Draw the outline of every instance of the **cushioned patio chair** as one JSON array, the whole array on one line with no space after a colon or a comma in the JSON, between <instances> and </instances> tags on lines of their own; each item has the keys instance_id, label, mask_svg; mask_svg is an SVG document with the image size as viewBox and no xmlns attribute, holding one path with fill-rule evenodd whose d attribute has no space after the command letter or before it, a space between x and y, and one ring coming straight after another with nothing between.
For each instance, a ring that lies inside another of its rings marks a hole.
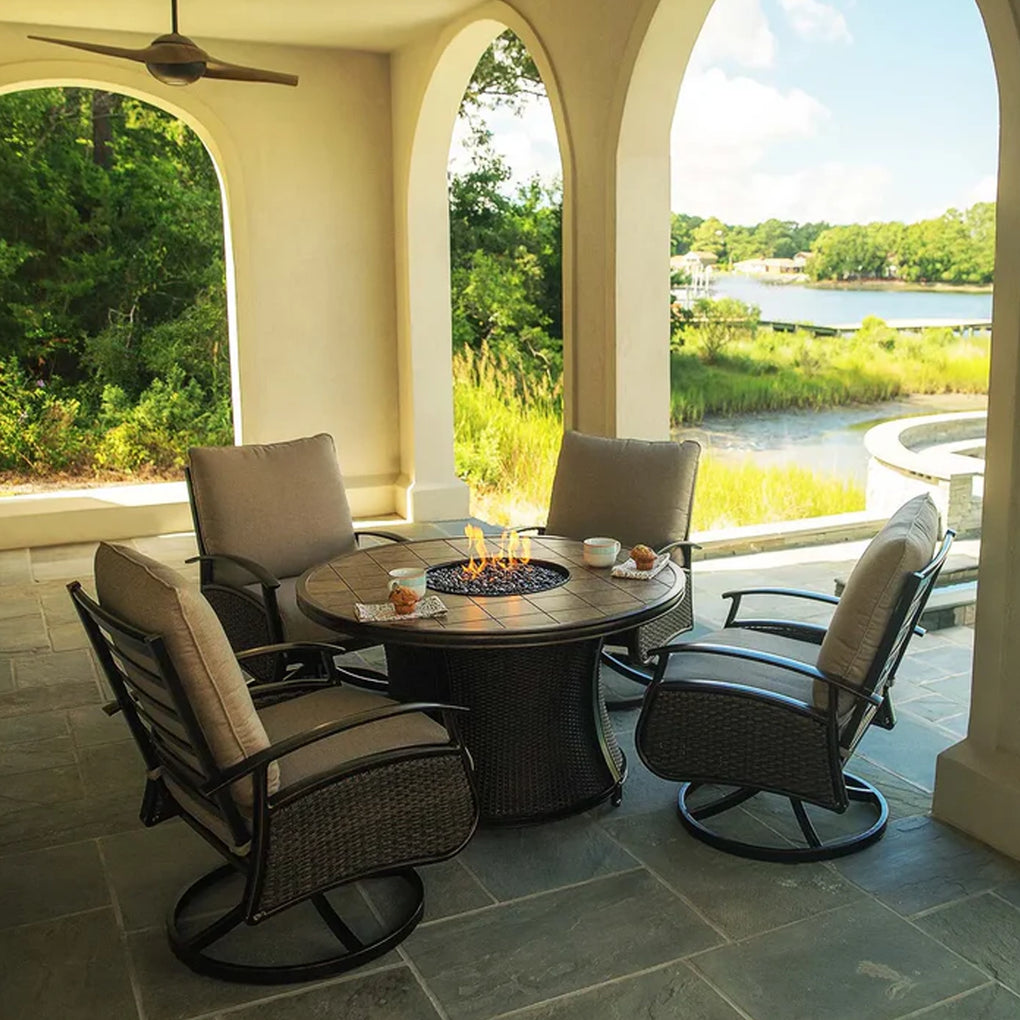
<instances>
[{"instance_id":1,"label":"cushioned patio chair","mask_svg":"<svg viewBox=\"0 0 1020 1020\"><path fill-rule=\"evenodd\" d=\"M350 969L388 952L413 929L422 915L423 886L414 866L450 858L468 841L475 827L478 811L468 756L454 729L454 707L438 704L401 704L339 682L347 676L333 667L333 646L318 647L334 685L309 689L299 680L248 685L212 607L178 573L132 550L102 543L94 559L98 604L75 582L68 588L116 699L144 760L146 779L141 818L148 827L178 815L221 854L226 863L192 884L176 901L168 914L167 931L172 951L193 970L227 980L262 983L310 980ZM253 963L236 946L215 956L206 950L242 924L258 925L307 900L319 915L308 912L301 939L321 938L312 959L264 961L280 952L278 936L268 924ZM367 877L389 894L386 923L367 916L364 901L344 918L326 893L358 892L351 885ZM195 914L211 908L202 898L240 876L243 889L235 905L196 932ZM256 649L259 655L281 655L289 646Z\"/></svg>"},{"instance_id":2,"label":"cushioned patio chair","mask_svg":"<svg viewBox=\"0 0 1020 1020\"><path fill-rule=\"evenodd\" d=\"M296 583L301 574L314 565L356 550L359 537L369 536L402 542L401 537L385 532L355 531L333 440L327 433L274 444L190 448L186 475L199 555L202 591L220 618L232 646L237 651L257 646L287 642L323 641L340 643L349 652L366 646L366 642L327 630L307 618L297 606ZM287 664L315 668L319 658L300 651L248 663L249 671L265 679L280 679ZM385 690L385 676L374 671L358 669L363 684Z\"/></svg>"},{"instance_id":3,"label":"cushioned patio chair","mask_svg":"<svg viewBox=\"0 0 1020 1020\"><path fill-rule=\"evenodd\" d=\"M596 437L569 430L564 434L556 468L547 523L539 532L580 540L598 535L619 539L625 551L641 542L660 552L670 551L688 579L685 597L676 608L653 622L612 637L612 644L624 650L617 652L603 651L602 665L645 687L650 681L649 650L693 627L693 597L691 581L692 550L698 546L688 541L693 500L701 447L695 442L650 441ZM637 708L641 703L641 695L607 699L608 708Z\"/></svg>"},{"instance_id":4,"label":"cushioned patio chair","mask_svg":"<svg viewBox=\"0 0 1020 1020\"><path fill-rule=\"evenodd\" d=\"M829 859L861 849L882 837L889 816L886 801L874 786L844 770L871 723L890 730L895 723L890 690L911 635L924 632L916 625L955 537L949 529L933 556L939 528L938 512L927 494L904 503L869 545L851 573L841 598L794 590L764 588L724 593L732 603L723 629L698 640L657 649L658 663L637 725L636 742L640 758L657 776L682 782L677 800L682 823L694 836L726 852L764 860L793 861ZM719 832L704 823L765 791L787 797L799 827L788 846L757 845ZM773 619L737 618L744 599L760 595L812 600L835 605L828 626ZM823 841L805 808L805 802L842 815L854 802L865 805L842 820L854 822Z\"/></svg>"}]
</instances>

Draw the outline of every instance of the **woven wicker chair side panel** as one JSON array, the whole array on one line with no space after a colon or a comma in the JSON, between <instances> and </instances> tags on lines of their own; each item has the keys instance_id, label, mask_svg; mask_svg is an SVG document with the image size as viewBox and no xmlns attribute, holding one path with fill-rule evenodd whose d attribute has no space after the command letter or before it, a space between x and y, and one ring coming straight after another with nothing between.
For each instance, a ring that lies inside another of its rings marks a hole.
<instances>
[{"instance_id":1,"label":"woven wicker chair side panel","mask_svg":"<svg viewBox=\"0 0 1020 1020\"><path fill-rule=\"evenodd\" d=\"M239 594L225 588L216 586L205 586L201 592L211 605L222 625L232 649L237 652L272 643L273 639L270 632L265 612L261 607L253 603L251 597ZM261 681L274 679L275 659L271 656L261 656L244 662L244 670Z\"/></svg>"},{"instance_id":2,"label":"woven wicker chair side panel","mask_svg":"<svg viewBox=\"0 0 1020 1020\"><path fill-rule=\"evenodd\" d=\"M453 750L446 754L402 760L367 769L270 811L263 886L250 918L258 921L318 891L357 877L404 866L441 860L453 855L472 834L476 816L474 798L461 752Z\"/></svg>"},{"instance_id":3,"label":"woven wicker chair side panel","mask_svg":"<svg viewBox=\"0 0 1020 1020\"><path fill-rule=\"evenodd\" d=\"M677 781L705 781L772 790L836 810L845 805L845 791L835 785L825 718L802 715L776 705L745 696L659 689L638 732L639 750L649 768L658 776Z\"/></svg>"}]
</instances>

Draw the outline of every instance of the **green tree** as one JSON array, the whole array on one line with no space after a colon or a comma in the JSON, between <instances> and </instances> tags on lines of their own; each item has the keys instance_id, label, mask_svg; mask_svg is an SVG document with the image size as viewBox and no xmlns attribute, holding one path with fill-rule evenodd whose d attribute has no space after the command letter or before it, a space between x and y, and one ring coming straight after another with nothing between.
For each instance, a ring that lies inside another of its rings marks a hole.
<instances>
[{"instance_id":1,"label":"green tree","mask_svg":"<svg viewBox=\"0 0 1020 1020\"><path fill-rule=\"evenodd\" d=\"M714 216L706 219L694 229L691 239L691 250L711 252L721 259L726 250L726 237L728 229L721 220Z\"/></svg>"},{"instance_id":2,"label":"green tree","mask_svg":"<svg viewBox=\"0 0 1020 1020\"><path fill-rule=\"evenodd\" d=\"M703 222L701 217L677 213L671 213L671 255L683 255L692 249L692 239L694 232Z\"/></svg>"}]
</instances>

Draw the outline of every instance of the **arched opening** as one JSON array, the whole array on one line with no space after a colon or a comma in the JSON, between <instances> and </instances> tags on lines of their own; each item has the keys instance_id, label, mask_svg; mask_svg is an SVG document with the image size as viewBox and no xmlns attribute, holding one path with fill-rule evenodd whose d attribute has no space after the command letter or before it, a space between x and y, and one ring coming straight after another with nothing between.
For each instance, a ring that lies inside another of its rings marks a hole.
<instances>
[{"instance_id":1,"label":"arched opening","mask_svg":"<svg viewBox=\"0 0 1020 1020\"><path fill-rule=\"evenodd\" d=\"M513 9L498 3L486 7L487 18L456 25L445 35L437 56L430 60L420 105L414 111L407 165L396 169L406 188L406 220L398 225L398 251L402 254L398 282L401 431L401 452L404 476L408 482L407 515L416 519L436 519L466 515L469 505L468 487L457 477L455 468L452 378L452 313L450 297L450 221L447 177L451 142L464 93L482 55L499 34L509 29L523 42L547 88L559 146L565 195L569 193L571 179L564 116L549 63L533 30ZM564 339L564 357L569 362L572 352L568 325ZM569 270L564 272L563 295L570 295ZM569 381L563 398L569 408L571 397Z\"/></svg>"},{"instance_id":2,"label":"arched opening","mask_svg":"<svg viewBox=\"0 0 1020 1020\"><path fill-rule=\"evenodd\" d=\"M232 442L237 397L232 272L222 178L205 141L183 120L139 95L89 82L34 81L7 85L0 92L5 167L4 174L4 401L22 420L5 445L4 468L49 486L56 474L65 487L127 478L141 480L178 477L188 444Z\"/></svg>"},{"instance_id":3,"label":"arched opening","mask_svg":"<svg viewBox=\"0 0 1020 1020\"><path fill-rule=\"evenodd\" d=\"M981 582L974 641L973 685L966 739L939 757L934 803L935 814L1014 855L1020 855L1020 832L1003 807L1020 805L1016 766L1020 737L1020 719L1010 706L1015 705L1015 677L1006 664L1016 658L1016 607L1020 604L1011 536L1017 527L1013 494L1020 471L1014 411L1018 397L1018 338L1020 334L1020 307L1015 297L1020 267L1009 242L1016 225L1016 183L1020 178L1020 136L1017 101L1020 43L1011 5L1003 0L977 0L996 69L1000 123L996 222L996 285L992 316L996 344L992 345L980 570ZM617 155L616 265L617 331L645 317L660 338L666 336L665 311L649 317L640 281L655 276L664 288L666 279L663 256L669 242L666 222L670 184L669 124L684 68L712 3L688 4L665 0L655 6L640 44L624 103ZM655 223L642 207L645 203L657 207ZM655 359L650 343L645 345L643 357ZM626 390L627 379L617 377L617 391Z\"/></svg>"},{"instance_id":4,"label":"arched opening","mask_svg":"<svg viewBox=\"0 0 1020 1020\"><path fill-rule=\"evenodd\" d=\"M544 519L562 428L563 330L562 299L562 173L551 109L541 75L520 38L507 29L483 52L463 98L449 156L455 470L472 489L471 514L501 525Z\"/></svg>"}]
</instances>

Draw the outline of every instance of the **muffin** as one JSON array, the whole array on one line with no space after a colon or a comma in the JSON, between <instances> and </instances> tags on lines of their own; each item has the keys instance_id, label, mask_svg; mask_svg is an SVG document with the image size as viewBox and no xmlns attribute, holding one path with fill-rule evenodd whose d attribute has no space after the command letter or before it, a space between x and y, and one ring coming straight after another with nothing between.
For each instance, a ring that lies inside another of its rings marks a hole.
<instances>
[{"instance_id":1,"label":"muffin","mask_svg":"<svg viewBox=\"0 0 1020 1020\"><path fill-rule=\"evenodd\" d=\"M654 566L656 558L656 554L654 550L645 544L638 544L631 549L630 554L638 570L650 570Z\"/></svg>"},{"instance_id":2,"label":"muffin","mask_svg":"<svg viewBox=\"0 0 1020 1020\"><path fill-rule=\"evenodd\" d=\"M393 606L396 613L400 615L407 615L414 611L419 600L417 593L410 588L403 586L397 585L390 591L389 600Z\"/></svg>"}]
</instances>

